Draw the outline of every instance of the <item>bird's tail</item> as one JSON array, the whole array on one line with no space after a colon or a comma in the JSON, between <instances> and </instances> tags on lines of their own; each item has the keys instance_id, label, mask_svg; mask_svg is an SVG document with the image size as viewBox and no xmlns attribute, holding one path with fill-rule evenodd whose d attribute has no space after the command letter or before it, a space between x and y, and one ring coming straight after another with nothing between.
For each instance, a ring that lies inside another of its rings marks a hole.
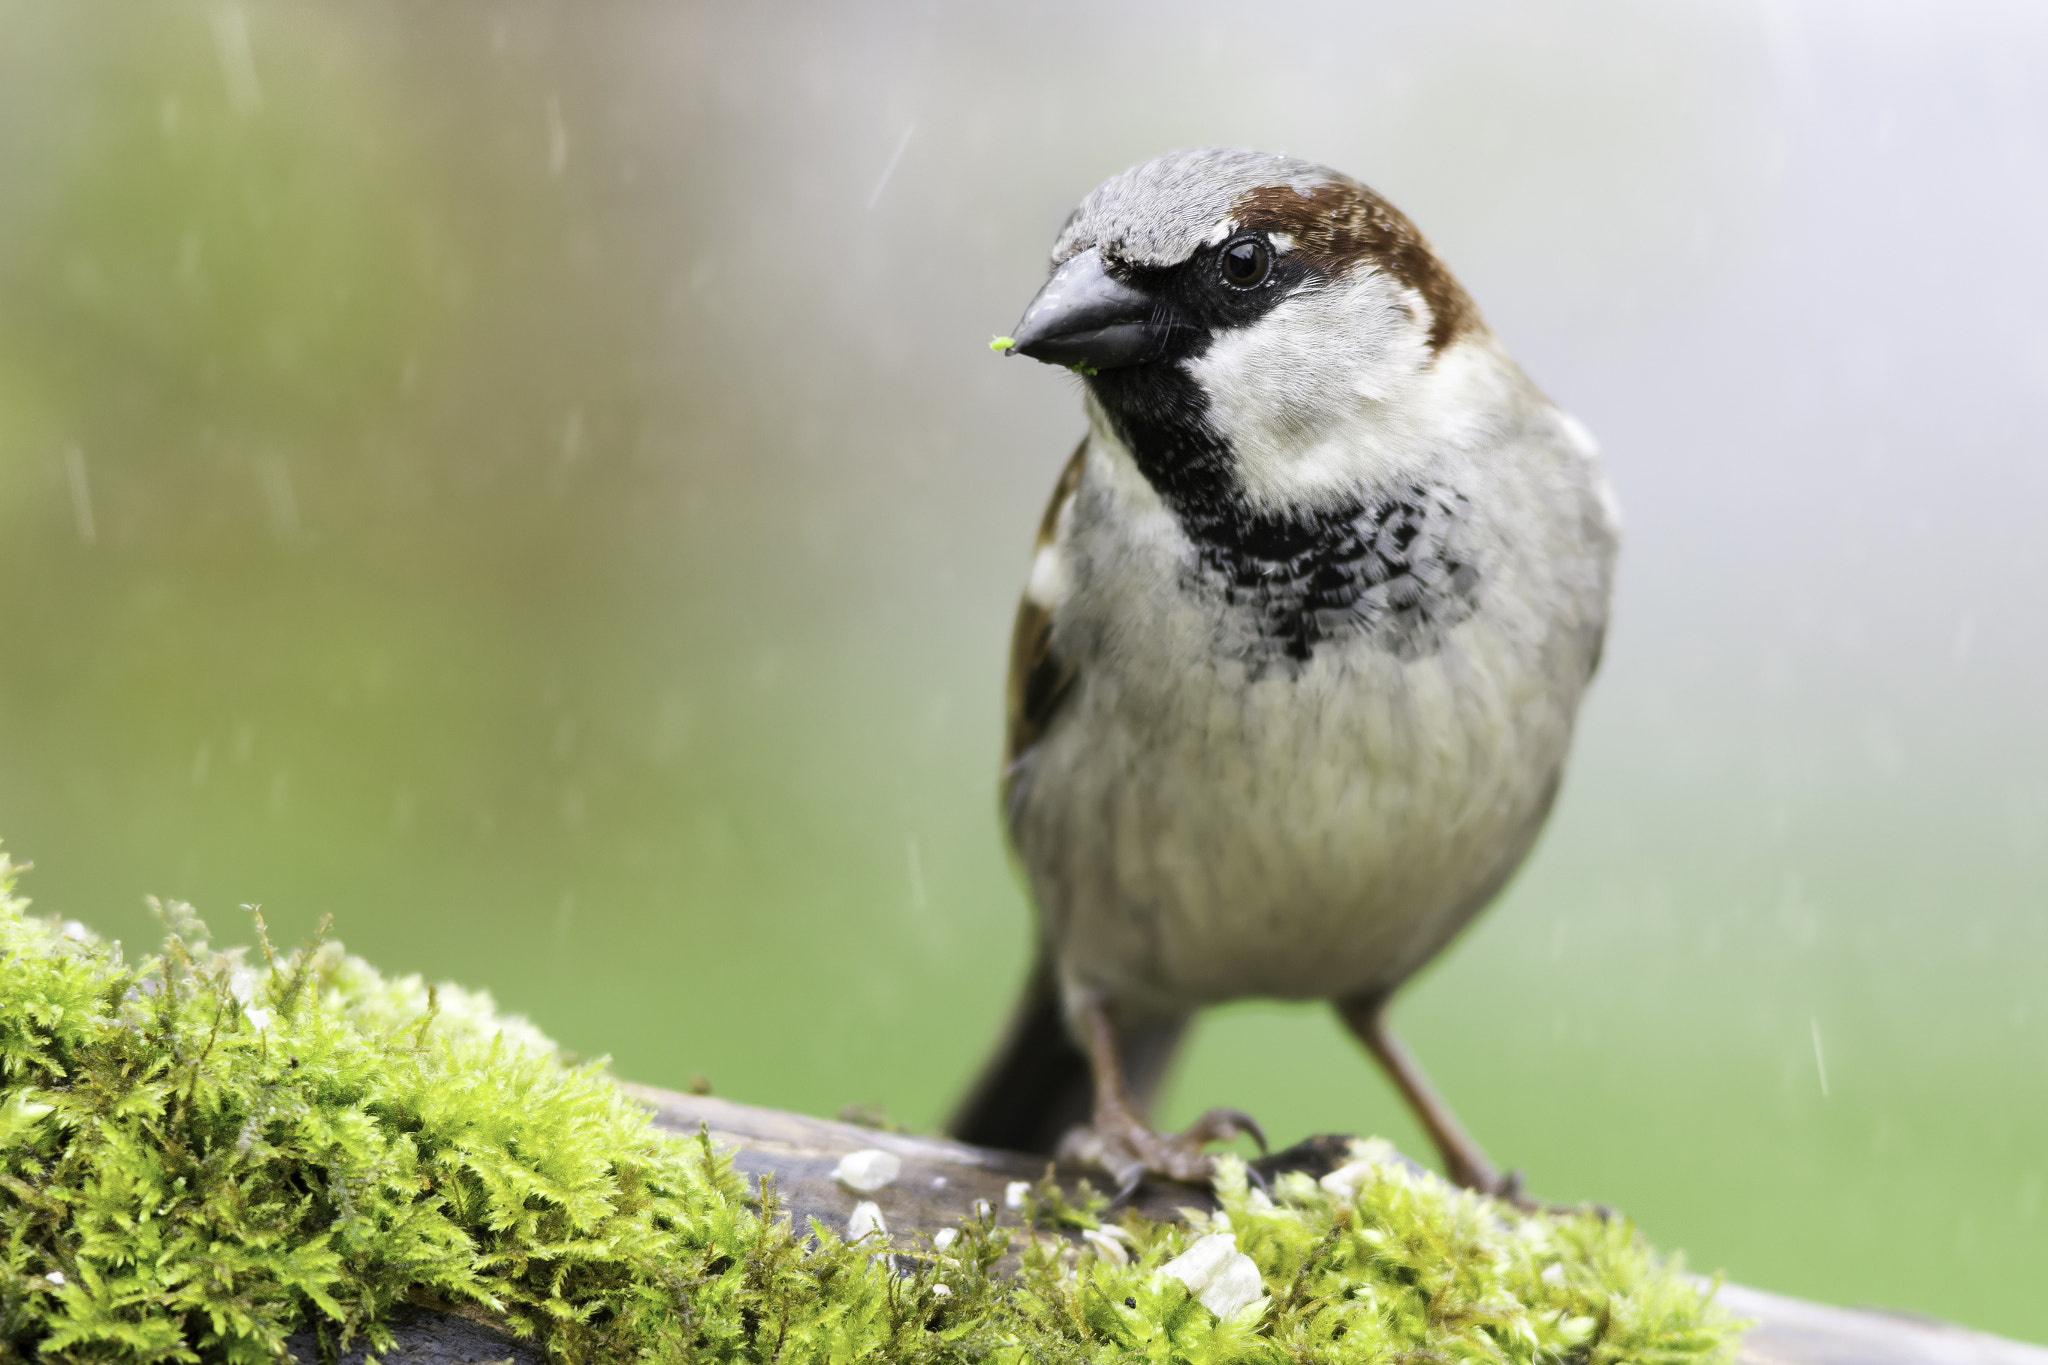
<instances>
[{"instance_id":1,"label":"bird's tail","mask_svg":"<svg viewBox=\"0 0 2048 1365\"><path fill-rule=\"evenodd\" d=\"M1055 974L1044 954L1039 955L999 1046L946 1125L952 1137L972 1145L1051 1156L1068 1130L1088 1122L1093 1108L1093 1078L1086 1058L1067 1030ZM1141 1116L1146 1114L1186 1029L1188 1016L1180 1015L1120 1027L1119 1043L1127 1088Z\"/></svg>"}]
</instances>

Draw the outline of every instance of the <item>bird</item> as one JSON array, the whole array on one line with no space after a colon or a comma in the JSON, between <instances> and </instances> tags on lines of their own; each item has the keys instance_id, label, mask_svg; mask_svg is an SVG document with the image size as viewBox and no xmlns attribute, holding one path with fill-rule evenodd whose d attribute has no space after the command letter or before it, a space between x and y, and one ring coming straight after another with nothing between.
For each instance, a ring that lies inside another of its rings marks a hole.
<instances>
[{"instance_id":1,"label":"bird","mask_svg":"<svg viewBox=\"0 0 2048 1365\"><path fill-rule=\"evenodd\" d=\"M1214 1173L1209 1144L1264 1132L1241 1110L1214 1107L1180 1134L1155 1131L1147 1110L1195 1012L1244 997L1327 1002L1395 1084L1459 1186L1519 1198L1389 1029L1389 1000L1498 894L1529 852L1557 796L1580 702L1601 658L1622 521L1592 436L1522 373L1456 278L1410 220L1362 182L1301 158L1211 147L1165 154L1111 176L1082 198L1055 240L1048 277L999 351L1069 368L1078 378L1087 430L1059 477L1040 526L1012 637L999 806L1036 911L1036 957L1004 1036L947 1124L953 1137L978 1145L1058 1155L1108 1172L1126 1194L1148 1177L1201 1183Z\"/></svg>"}]
</instances>

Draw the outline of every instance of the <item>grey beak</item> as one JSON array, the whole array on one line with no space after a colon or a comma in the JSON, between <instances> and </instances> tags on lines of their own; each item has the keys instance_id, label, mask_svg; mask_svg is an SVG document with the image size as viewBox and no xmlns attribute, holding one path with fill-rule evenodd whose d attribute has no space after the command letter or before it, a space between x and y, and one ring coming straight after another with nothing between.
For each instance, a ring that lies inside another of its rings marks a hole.
<instances>
[{"instance_id":1,"label":"grey beak","mask_svg":"<svg viewBox=\"0 0 2048 1365\"><path fill-rule=\"evenodd\" d=\"M1156 352L1162 330L1153 324L1154 304L1148 295L1111 277L1105 269L1099 248L1091 248L1060 265L1029 305L1014 334L1012 351L1048 363L1102 370L1137 364Z\"/></svg>"}]
</instances>

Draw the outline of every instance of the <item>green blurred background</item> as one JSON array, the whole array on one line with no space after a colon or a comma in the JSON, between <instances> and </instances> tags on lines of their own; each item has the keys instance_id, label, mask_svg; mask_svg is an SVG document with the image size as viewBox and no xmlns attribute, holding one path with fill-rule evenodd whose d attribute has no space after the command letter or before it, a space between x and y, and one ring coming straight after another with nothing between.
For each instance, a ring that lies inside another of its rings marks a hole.
<instances>
[{"instance_id":1,"label":"green blurred background","mask_svg":"<svg viewBox=\"0 0 2048 1365\"><path fill-rule=\"evenodd\" d=\"M1174 145L1246 144L1312 156L1372 181L1425 226L1533 375L1602 436L1631 522L1617 619L1561 807L1526 873L1398 1007L1401 1026L1478 1136L1546 1197L1610 1202L1698 1267L1792 1294L1910 1309L2048 1341L2048 553L2048 20L2038 6L1618 3L1289 6L494 4L0 4L0 828L38 906L147 942L146 892L189 899L232 941L255 902L285 939L332 913L341 939L383 967L473 982L628 1077L821 1113L862 1102L932 1127L998 1027L1027 954L1028 908L1000 847L993 791L1007 623L1043 498L1081 423L1070 380L988 355L1042 277L1044 253L1071 203L1105 173ZM1205 1018L1169 1093L1170 1121L1222 1102L1256 1112L1278 1137L1367 1130L1425 1149L1391 1092L1321 1010L1245 1005Z\"/></svg>"}]
</instances>

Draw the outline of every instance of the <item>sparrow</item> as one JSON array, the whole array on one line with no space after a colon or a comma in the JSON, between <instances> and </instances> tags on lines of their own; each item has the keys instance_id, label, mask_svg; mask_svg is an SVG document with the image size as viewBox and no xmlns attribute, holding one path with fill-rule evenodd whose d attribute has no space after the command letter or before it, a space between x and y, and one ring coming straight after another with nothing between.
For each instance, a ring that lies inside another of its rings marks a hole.
<instances>
[{"instance_id":1,"label":"sparrow","mask_svg":"<svg viewBox=\"0 0 2048 1365\"><path fill-rule=\"evenodd\" d=\"M1328 1001L1405 1097L1458 1185L1515 1194L1387 1027L1389 999L1494 898L1530 850L1557 795L1579 703L1601 657L1620 522L1591 436L1523 375L1452 274L1408 219L1366 185L1304 160L1237 149L1172 152L1114 175L1085 196L1056 239L1048 278L1001 349L1076 372L1088 426L1045 510L1012 638L1000 809L1037 909L1037 959L1004 1039L948 1125L962 1141L1089 1161L1130 1189L1148 1175L1199 1183L1212 1173L1206 1144L1262 1132L1240 1111L1213 1108L1182 1134L1155 1132L1146 1111L1193 1012L1242 997Z\"/></svg>"}]
</instances>

